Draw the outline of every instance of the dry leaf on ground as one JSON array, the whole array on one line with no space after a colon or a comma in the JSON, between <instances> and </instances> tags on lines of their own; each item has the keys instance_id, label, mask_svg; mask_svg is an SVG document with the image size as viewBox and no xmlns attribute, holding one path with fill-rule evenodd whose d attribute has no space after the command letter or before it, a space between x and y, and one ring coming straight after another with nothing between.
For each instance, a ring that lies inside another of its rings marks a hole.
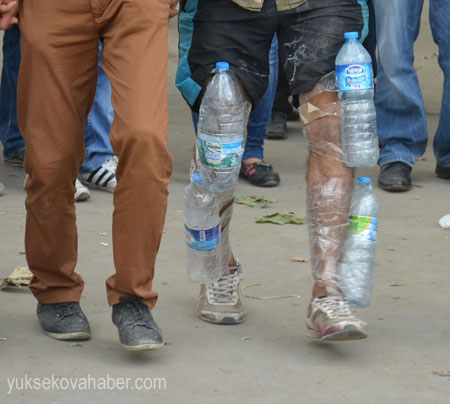
<instances>
[{"instance_id":1,"label":"dry leaf on ground","mask_svg":"<svg viewBox=\"0 0 450 404\"><path fill-rule=\"evenodd\" d=\"M290 223L293 224L306 224L306 216L302 215L299 215L294 212L283 213L275 212L270 214L259 217L256 221L256 223L270 223L282 225Z\"/></svg>"},{"instance_id":2,"label":"dry leaf on ground","mask_svg":"<svg viewBox=\"0 0 450 404\"><path fill-rule=\"evenodd\" d=\"M309 258L293 256L291 259L291 261L296 262L306 263L310 262L310 259Z\"/></svg>"}]
</instances>

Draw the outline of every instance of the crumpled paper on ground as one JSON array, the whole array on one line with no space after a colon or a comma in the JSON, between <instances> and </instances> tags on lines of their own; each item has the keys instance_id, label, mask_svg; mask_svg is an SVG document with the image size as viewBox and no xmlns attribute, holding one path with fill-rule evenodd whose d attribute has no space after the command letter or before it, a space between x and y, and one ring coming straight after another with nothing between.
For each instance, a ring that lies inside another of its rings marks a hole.
<instances>
[{"instance_id":1,"label":"crumpled paper on ground","mask_svg":"<svg viewBox=\"0 0 450 404\"><path fill-rule=\"evenodd\" d=\"M450 214L448 214L444 216L439 220L439 225L444 229L450 229Z\"/></svg>"},{"instance_id":2,"label":"crumpled paper on ground","mask_svg":"<svg viewBox=\"0 0 450 404\"><path fill-rule=\"evenodd\" d=\"M7 288L15 288L28 287L30 281L33 275L28 267L16 267L13 271L8 277L4 279L0 286L0 290Z\"/></svg>"}]
</instances>

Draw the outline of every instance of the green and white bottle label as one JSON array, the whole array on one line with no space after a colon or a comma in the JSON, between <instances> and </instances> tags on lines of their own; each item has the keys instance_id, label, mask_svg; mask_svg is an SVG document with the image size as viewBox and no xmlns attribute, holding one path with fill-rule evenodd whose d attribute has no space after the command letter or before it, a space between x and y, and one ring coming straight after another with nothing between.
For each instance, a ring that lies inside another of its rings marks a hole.
<instances>
[{"instance_id":1,"label":"green and white bottle label","mask_svg":"<svg viewBox=\"0 0 450 404\"><path fill-rule=\"evenodd\" d=\"M211 141L209 135L198 133L198 151L201 164L205 166L216 168L232 168L237 166L241 163L244 150L243 144L244 140L232 142L223 142Z\"/></svg>"},{"instance_id":2,"label":"green and white bottle label","mask_svg":"<svg viewBox=\"0 0 450 404\"><path fill-rule=\"evenodd\" d=\"M354 237L364 241L377 242L377 235L378 219L370 217L362 216L350 216L350 220L349 233L351 237Z\"/></svg>"}]
</instances>

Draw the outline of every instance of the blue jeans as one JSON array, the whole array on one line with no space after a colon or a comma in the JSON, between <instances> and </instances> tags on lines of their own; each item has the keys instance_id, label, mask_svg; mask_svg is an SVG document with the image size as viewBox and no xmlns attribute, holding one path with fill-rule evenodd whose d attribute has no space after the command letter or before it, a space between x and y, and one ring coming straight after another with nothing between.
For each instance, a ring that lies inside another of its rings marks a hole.
<instances>
[{"instance_id":1,"label":"blue jeans","mask_svg":"<svg viewBox=\"0 0 450 404\"><path fill-rule=\"evenodd\" d=\"M3 145L3 158L6 160L16 156L25 148L25 143L19 130L17 122L17 81L21 57L20 44L20 32L18 26L14 25L11 29L4 31L3 48L3 65L0 89L0 140ZM111 99L111 85L102 68L100 55L102 47L100 42L99 49L99 72L95 98L93 106L86 120L84 128L86 150L85 159L80 169L81 172L90 172L99 167L114 155L110 143L109 134L114 115Z\"/></svg>"},{"instance_id":2,"label":"blue jeans","mask_svg":"<svg viewBox=\"0 0 450 404\"><path fill-rule=\"evenodd\" d=\"M20 44L20 32L17 24L10 29L4 31L3 46L3 64L1 77L0 94L0 140L3 145L3 158L6 160L15 157L25 149L25 144L21 134L18 128L17 117L17 83L21 57Z\"/></svg>"},{"instance_id":3,"label":"blue jeans","mask_svg":"<svg viewBox=\"0 0 450 404\"><path fill-rule=\"evenodd\" d=\"M413 45L419 33L420 21L424 0L372 0L375 9L376 29L379 56L377 85L375 99L379 140L382 146L379 161L380 166L396 161L401 161L412 167L414 163L426 150L428 134L423 100L416 72L413 65L414 58ZM444 87L439 126L434 139L433 147L437 162L444 167L450 167L450 5L450 1L430 0L430 11L429 18L434 40L439 48L439 64L444 74Z\"/></svg>"},{"instance_id":4,"label":"blue jeans","mask_svg":"<svg viewBox=\"0 0 450 404\"><path fill-rule=\"evenodd\" d=\"M249 117L247 128L247 138L243 156L243 160L251 158L255 158L264 159L264 141L267 135L267 125L270 121L275 93L277 88L278 74L278 44L277 37L275 34L274 36L269 54L269 63L270 67L269 74L269 82L268 87L264 95L252 111Z\"/></svg>"},{"instance_id":5,"label":"blue jeans","mask_svg":"<svg viewBox=\"0 0 450 404\"><path fill-rule=\"evenodd\" d=\"M85 155L84 161L80 168L80 172L84 173L93 171L99 167L114 155L110 142L110 131L114 116L114 111L111 102L111 84L103 70L101 58L102 44L100 41L98 53L98 74L96 92L93 105L84 125Z\"/></svg>"},{"instance_id":6,"label":"blue jeans","mask_svg":"<svg viewBox=\"0 0 450 404\"><path fill-rule=\"evenodd\" d=\"M270 120L274 97L277 86L278 70L278 43L276 34L273 39L269 55L270 72L269 75L269 85L264 95L250 114L247 126L247 138L243 156L243 160L253 158L264 159L264 140L266 137L266 131L267 125ZM197 133L198 113L192 111L192 116L195 129Z\"/></svg>"}]
</instances>

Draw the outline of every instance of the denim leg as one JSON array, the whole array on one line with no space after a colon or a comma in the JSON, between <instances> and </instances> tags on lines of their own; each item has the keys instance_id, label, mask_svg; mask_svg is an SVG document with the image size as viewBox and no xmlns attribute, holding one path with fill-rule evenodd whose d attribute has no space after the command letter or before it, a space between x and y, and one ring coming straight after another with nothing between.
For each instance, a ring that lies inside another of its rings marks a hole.
<instances>
[{"instance_id":1,"label":"denim leg","mask_svg":"<svg viewBox=\"0 0 450 404\"><path fill-rule=\"evenodd\" d=\"M438 164L444 167L450 167L450 23L450 2L445 0L431 0L429 9L430 13L430 23L433 35L433 39L439 48L439 55L438 62L444 74L444 84L442 102L439 125L434 140L433 145L434 153Z\"/></svg>"},{"instance_id":2,"label":"denim leg","mask_svg":"<svg viewBox=\"0 0 450 404\"><path fill-rule=\"evenodd\" d=\"M3 157L5 160L17 156L21 151L25 149L25 143L19 130L17 120L17 87L18 73L21 59L20 42L20 31L18 25L14 25L12 28L4 31L3 44L3 64L1 77L0 94L0 140L3 145Z\"/></svg>"},{"instance_id":3,"label":"denim leg","mask_svg":"<svg viewBox=\"0 0 450 404\"><path fill-rule=\"evenodd\" d=\"M95 170L114 155L110 142L110 130L112 122L114 118L114 111L111 102L111 84L102 67L101 57L102 45L100 41L98 53L99 53L98 71L98 75L95 99L91 110L85 122L84 130L85 144L85 159L80 168L80 172L85 173Z\"/></svg>"},{"instance_id":4,"label":"denim leg","mask_svg":"<svg viewBox=\"0 0 450 404\"><path fill-rule=\"evenodd\" d=\"M270 120L274 98L277 86L278 70L278 43L276 35L274 35L269 55L269 60L270 70L268 87L264 95L251 113L249 117L247 128L247 140L243 156L243 160L253 158L264 159L264 140L266 137L266 131L267 125Z\"/></svg>"},{"instance_id":5,"label":"denim leg","mask_svg":"<svg viewBox=\"0 0 450 404\"><path fill-rule=\"evenodd\" d=\"M417 74L413 65L414 58L413 45L419 33L421 12L423 7L423 0L373 0L375 15L379 58L378 63L378 74L375 101L377 115L378 135L382 147L378 164L381 166L394 161L401 161L413 166L417 157L421 156L425 151L427 144L427 128L423 100L418 81Z\"/></svg>"},{"instance_id":6,"label":"denim leg","mask_svg":"<svg viewBox=\"0 0 450 404\"><path fill-rule=\"evenodd\" d=\"M279 55L277 55L278 59L273 67L275 72L277 70L276 85L276 89L273 102L272 113L276 111L277 112L289 113L292 109L293 106L289 100L290 93L290 89L283 69L279 69L278 67L281 63ZM277 48L279 43L276 43ZM270 75L268 80L271 80ZM272 65L269 66L272 68ZM274 44L271 45L274 46Z\"/></svg>"},{"instance_id":7,"label":"denim leg","mask_svg":"<svg viewBox=\"0 0 450 404\"><path fill-rule=\"evenodd\" d=\"M375 78L377 75L377 71L376 48L376 29L374 9L373 5L372 0L368 0L367 3L369 14L369 19L368 21L369 25L369 29L368 34L366 38L363 43L363 45L369 53L372 59L373 75Z\"/></svg>"}]
</instances>

